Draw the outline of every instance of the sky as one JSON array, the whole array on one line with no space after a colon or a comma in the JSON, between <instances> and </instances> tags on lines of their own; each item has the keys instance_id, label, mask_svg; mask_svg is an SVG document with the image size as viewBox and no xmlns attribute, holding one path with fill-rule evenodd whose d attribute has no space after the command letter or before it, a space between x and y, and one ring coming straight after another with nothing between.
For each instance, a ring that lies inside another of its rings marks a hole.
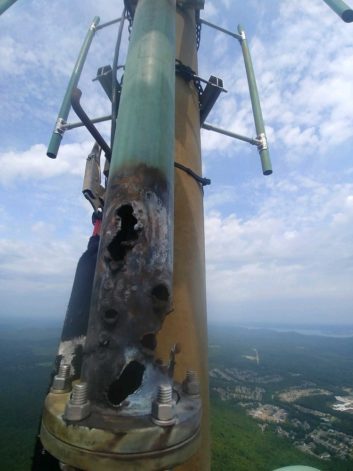
<instances>
[{"instance_id":1,"label":"sky","mask_svg":"<svg viewBox=\"0 0 353 471\"><path fill-rule=\"evenodd\" d=\"M274 174L263 177L256 147L207 131L202 131L204 175L212 180L212 185L205 188L205 213L208 317L211 322L343 324L352 322L353 292L353 25L343 23L322 0L206 0L203 18L236 32L237 23L243 24L250 45L269 141ZM94 16L99 15L102 23L121 16L122 0L63 0L56 2L41 0L19 0L0 17L0 166L0 319L28 317L64 318L77 260L85 248L91 232L91 208L81 193L85 160L93 144L89 133L82 129L65 133L57 160L46 158L46 149L66 86L83 39ZM209 123L255 138L255 133L241 49L237 41L203 26L199 54L199 76L207 78L212 74L222 78L226 89L207 119ZM111 64L117 29L116 25L99 32L94 41L80 83L83 94L82 102L90 117L109 114L109 103L97 82L91 82L99 66ZM108 123L99 127L106 137L109 133ZM78 121L72 112L68 121Z\"/></svg>"}]
</instances>

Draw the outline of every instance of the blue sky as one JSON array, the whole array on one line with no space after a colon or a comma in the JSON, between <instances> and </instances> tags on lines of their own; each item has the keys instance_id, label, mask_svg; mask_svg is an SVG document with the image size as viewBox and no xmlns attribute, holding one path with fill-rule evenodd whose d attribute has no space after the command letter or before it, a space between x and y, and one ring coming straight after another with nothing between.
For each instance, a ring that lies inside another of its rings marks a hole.
<instances>
[{"instance_id":1,"label":"blue sky","mask_svg":"<svg viewBox=\"0 0 353 471\"><path fill-rule=\"evenodd\" d=\"M207 0L203 18L234 30L239 22L244 26L250 43L271 150L274 175L263 177L257 152L252 146L206 131L202 132L204 175L212 179L212 186L205 189L205 214L209 320L238 321L332 323L350 323L353 303L353 165L352 160L353 124L353 26L342 22L322 0L251 0L245 2L226 0ZM2 119L0 123L0 273L1 317L31 316L64 317L77 259L86 246L91 230L90 207L81 195L82 171L93 140L83 129L66 133L57 160L46 158L46 147L68 79L87 28L96 14L104 22L121 15L122 1L63 0L59 3L40 0L19 0L1 18L0 49L0 101ZM200 53L200 75L206 78L212 74L222 77L229 93L223 95L207 121L239 133L255 137L241 51L237 42L203 26ZM116 33L116 26L97 33L79 87L85 92L82 101L90 116L109 114L109 103L93 78L98 67L111 63ZM106 136L110 131L106 124L99 127Z\"/></svg>"}]
</instances>

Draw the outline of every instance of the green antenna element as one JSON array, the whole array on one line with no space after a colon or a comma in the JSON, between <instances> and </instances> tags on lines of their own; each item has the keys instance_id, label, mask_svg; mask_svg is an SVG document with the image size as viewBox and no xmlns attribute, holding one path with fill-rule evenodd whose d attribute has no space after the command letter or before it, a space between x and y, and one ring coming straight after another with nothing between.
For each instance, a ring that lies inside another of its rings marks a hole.
<instances>
[{"instance_id":1,"label":"green antenna element","mask_svg":"<svg viewBox=\"0 0 353 471\"><path fill-rule=\"evenodd\" d=\"M239 39L242 49L246 71L252 107L257 135L257 139L259 142L258 147L260 155L263 173L264 175L268 175L272 174L272 168L265 130L264 123L255 76L251 57L244 30L241 25L238 25Z\"/></svg>"},{"instance_id":2,"label":"green antenna element","mask_svg":"<svg viewBox=\"0 0 353 471\"><path fill-rule=\"evenodd\" d=\"M325 2L343 21L348 23L353 22L353 10L342 0L324 0Z\"/></svg>"},{"instance_id":3,"label":"green antenna element","mask_svg":"<svg viewBox=\"0 0 353 471\"><path fill-rule=\"evenodd\" d=\"M47 156L51 158L56 158L64 132L63 124L65 126L71 107L71 98L73 89L76 88L86 59L91 43L100 20L100 17L95 17L88 31L82 46L72 74L63 100L56 123L47 151Z\"/></svg>"},{"instance_id":4,"label":"green antenna element","mask_svg":"<svg viewBox=\"0 0 353 471\"><path fill-rule=\"evenodd\" d=\"M14 4L17 0L0 0L0 15L5 12L8 8Z\"/></svg>"}]
</instances>

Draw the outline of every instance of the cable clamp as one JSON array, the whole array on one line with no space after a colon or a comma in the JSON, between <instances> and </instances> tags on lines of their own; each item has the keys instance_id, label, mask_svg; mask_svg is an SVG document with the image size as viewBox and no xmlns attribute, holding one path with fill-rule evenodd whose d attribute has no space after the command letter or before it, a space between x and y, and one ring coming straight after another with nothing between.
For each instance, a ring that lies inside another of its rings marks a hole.
<instances>
[{"instance_id":1,"label":"cable clamp","mask_svg":"<svg viewBox=\"0 0 353 471\"><path fill-rule=\"evenodd\" d=\"M203 187L211 184L211 180L207 178L202 177L195 173L194 171L187 167L175 161L174 166L177 168L182 170L195 179L195 181Z\"/></svg>"}]
</instances>

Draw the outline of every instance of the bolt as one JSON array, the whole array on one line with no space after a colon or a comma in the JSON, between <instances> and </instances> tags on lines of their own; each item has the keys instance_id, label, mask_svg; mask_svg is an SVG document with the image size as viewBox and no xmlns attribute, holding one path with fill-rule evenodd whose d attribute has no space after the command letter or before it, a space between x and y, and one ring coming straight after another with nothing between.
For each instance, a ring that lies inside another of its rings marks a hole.
<instances>
[{"instance_id":1,"label":"bolt","mask_svg":"<svg viewBox=\"0 0 353 471\"><path fill-rule=\"evenodd\" d=\"M84 419L89 416L90 412L91 412L90 403L88 400L88 390L87 383L78 383L73 386L72 394L70 399L66 405L64 416L65 419L71 421L79 421Z\"/></svg>"},{"instance_id":2,"label":"bolt","mask_svg":"<svg viewBox=\"0 0 353 471\"><path fill-rule=\"evenodd\" d=\"M161 384L158 388L157 398L152 402L152 419L155 424L162 426L169 426L175 424L175 411L174 413L175 404L173 400L173 392L171 384Z\"/></svg>"},{"instance_id":3,"label":"bolt","mask_svg":"<svg viewBox=\"0 0 353 471\"><path fill-rule=\"evenodd\" d=\"M51 391L55 393L63 392L67 392L69 389L70 369L70 365L68 364L61 364L58 373L54 378Z\"/></svg>"},{"instance_id":4,"label":"bolt","mask_svg":"<svg viewBox=\"0 0 353 471\"><path fill-rule=\"evenodd\" d=\"M200 385L198 377L197 372L196 372L192 370L188 370L186 373L186 377L182 384L183 388L183 390L186 394L194 396L198 396L200 393Z\"/></svg>"}]
</instances>

